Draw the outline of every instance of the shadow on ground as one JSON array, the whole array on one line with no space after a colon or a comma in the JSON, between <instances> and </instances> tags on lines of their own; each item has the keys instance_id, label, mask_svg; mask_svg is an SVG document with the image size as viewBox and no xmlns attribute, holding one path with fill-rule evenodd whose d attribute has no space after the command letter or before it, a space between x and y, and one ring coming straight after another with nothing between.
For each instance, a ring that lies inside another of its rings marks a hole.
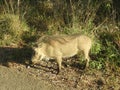
<instances>
[{"instance_id":1,"label":"shadow on ground","mask_svg":"<svg viewBox=\"0 0 120 90\"><path fill-rule=\"evenodd\" d=\"M0 63L1 65L9 67L9 62L26 65L27 66L31 66L33 68L46 71L46 72L57 73L58 71L58 66L56 61L54 60L44 61L40 61L40 62L37 66L33 66L31 60L32 56L34 52L32 48L28 47L19 48L7 47L0 47ZM75 56L71 58L67 58L63 59L62 66L63 64L64 68L70 67L75 68L80 70L84 70L85 68L86 63L80 63L79 59L80 58L76 56L78 55Z\"/></svg>"},{"instance_id":2,"label":"shadow on ground","mask_svg":"<svg viewBox=\"0 0 120 90\"><path fill-rule=\"evenodd\" d=\"M23 48L18 48L4 47L0 47L0 64L6 66L8 66L8 62L13 62L17 63L24 64L26 65L31 63L31 59L33 52L32 48L25 47Z\"/></svg>"}]
</instances>

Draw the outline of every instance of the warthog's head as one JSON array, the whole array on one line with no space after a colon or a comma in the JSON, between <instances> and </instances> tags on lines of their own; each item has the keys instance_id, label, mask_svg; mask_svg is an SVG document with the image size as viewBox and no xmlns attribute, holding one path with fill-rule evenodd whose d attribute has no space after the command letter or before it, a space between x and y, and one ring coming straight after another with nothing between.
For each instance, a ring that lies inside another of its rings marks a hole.
<instances>
[{"instance_id":1,"label":"warthog's head","mask_svg":"<svg viewBox=\"0 0 120 90\"><path fill-rule=\"evenodd\" d=\"M40 63L38 62L44 58L43 50L44 46L42 45L38 45L37 47L33 47L34 52L33 55L32 59L32 63L35 64Z\"/></svg>"},{"instance_id":2,"label":"warthog's head","mask_svg":"<svg viewBox=\"0 0 120 90\"><path fill-rule=\"evenodd\" d=\"M36 64L38 62L37 57L38 57L38 53L36 52L36 48L33 48L34 52L32 56L32 64Z\"/></svg>"}]
</instances>

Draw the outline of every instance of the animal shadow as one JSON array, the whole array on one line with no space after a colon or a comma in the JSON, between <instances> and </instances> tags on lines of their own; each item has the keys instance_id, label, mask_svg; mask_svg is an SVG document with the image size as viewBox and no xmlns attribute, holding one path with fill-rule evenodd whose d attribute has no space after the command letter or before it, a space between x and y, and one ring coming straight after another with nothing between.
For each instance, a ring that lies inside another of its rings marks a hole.
<instances>
[{"instance_id":1,"label":"animal shadow","mask_svg":"<svg viewBox=\"0 0 120 90\"><path fill-rule=\"evenodd\" d=\"M33 54L33 52L32 48L25 47L21 48L17 48L7 47L0 47L0 64L5 66L9 66L8 63L9 62L13 62L22 64L26 65L31 63L31 58Z\"/></svg>"}]
</instances>

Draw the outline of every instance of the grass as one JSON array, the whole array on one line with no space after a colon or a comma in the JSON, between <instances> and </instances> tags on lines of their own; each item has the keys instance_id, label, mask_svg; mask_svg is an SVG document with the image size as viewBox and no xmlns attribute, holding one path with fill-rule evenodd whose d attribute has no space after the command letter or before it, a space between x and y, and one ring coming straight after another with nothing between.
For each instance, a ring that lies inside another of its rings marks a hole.
<instances>
[{"instance_id":1,"label":"grass","mask_svg":"<svg viewBox=\"0 0 120 90\"><path fill-rule=\"evenodd\" d=\"M5 46L9 45L7 46L12 45L17 45L21 43L22 43L22 37L23 33L29 31L29 27L27 25L25 21L21 21L18 15L8 14L4 14L0 15L0 45L3 46L1 45Z\"/></svg>"}]
</instances>

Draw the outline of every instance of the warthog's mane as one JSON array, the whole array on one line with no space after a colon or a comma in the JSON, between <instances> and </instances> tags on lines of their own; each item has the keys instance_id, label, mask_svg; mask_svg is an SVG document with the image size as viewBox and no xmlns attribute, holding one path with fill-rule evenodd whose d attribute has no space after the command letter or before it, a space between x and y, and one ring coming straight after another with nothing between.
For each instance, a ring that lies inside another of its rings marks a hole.
<instances>
[{"instance_id":1,"label":"warthog's mane","mask_svg":"<svg viewBox=\"0 0 120 90\"><path fill-rule=\"evenodd\" d=\"M77 38L75 37L81 36L79 34L76 34L72 35L60 35L48 36L49 35L43 36L37 40L37 44L40 48L41 47L43 42L44 43L51 45L56 42L60 43L61 44L65 44L70 42L72 40Z\"/></svg>"}]
</instances>

